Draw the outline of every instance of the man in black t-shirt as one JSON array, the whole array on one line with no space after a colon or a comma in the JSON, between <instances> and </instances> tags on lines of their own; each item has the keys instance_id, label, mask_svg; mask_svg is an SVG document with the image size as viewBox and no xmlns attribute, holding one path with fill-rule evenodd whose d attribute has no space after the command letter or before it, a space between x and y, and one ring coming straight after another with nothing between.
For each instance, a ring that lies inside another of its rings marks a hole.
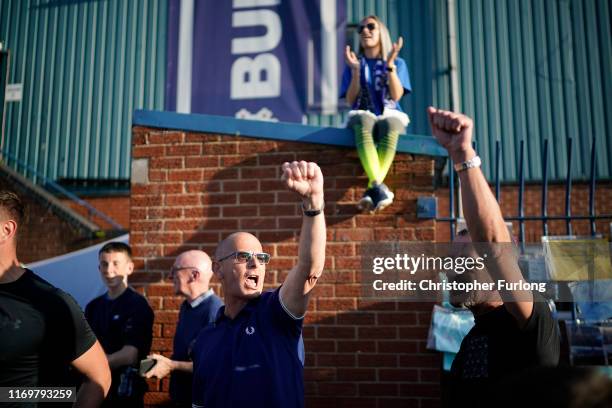
<instances>
[{"instance_id":1,"label":"man in black t-shirt","mask_svg":"<svg viewBox=\"0 0 612 408\"><path fill-rule=\"evenodd\" d=\"M108 289L107 293L91 301L86 307L85 314L94 332L99 339L107 355L108 362L112 371L112 385L105 406L123 406L136 407L143 406L143 399L146 388L145 381L138 374L138 362L149 354L152 340L153 311L144 297L129 287L127 280L134 268L131 255L131 248L126 244L118 242L110 242L102 247L99 253L99 268L102 278Z\"/></svg>"},{"instance_id":2,"label":"man in black t-shirt","mask_svg":"<svg viewBox=\"0 0 612 408\"><path fill-rule=\"evenodd\" d=\"M20 266L16 253L18 229L24 217L24 208L18 196L4 189L0 193L0 387L21 387L72 386L68 378L68 372L70 365L85 377L78 393L75 407L96 407L100 405L110 386L110 372L102 348L84 318L82 312L72 297ZM2 407L37 407L36 403L2 403Z\"/></svg>"},{"instance_id":3,"label":"man in black t-shirt","mask_svg":"<svg viewBox=\"0 0 612 408\"><path fill-rule=\"evenodd\" d=\"M451 292L451 302L456 305L468 307L475 315L475 325L464 339L451 368L451 387L450 406L496 406L495 398L503 398L503 395L492 395L496 384L506 376L537 366L557 366L559 359L560 341L556 323L544 298L519 286L499 285L500 280L509 283L519 283L524 280L519 269L510 234L503 219L500 208L480 168L481 161L472 147L473 122L468 116L429 107L428 113L433 135L448 152L459 175L464 215L468 228L460 233L455 242L464 243L463 247L471 246L469 252L477 252L485 261L486 267L480 273L474 270L449 275L450 281L465 282L494 283L495 291L474 290L470 292ZM512 392L521 392L521 390L508 390Z\"/></svg>"}]
</instances>

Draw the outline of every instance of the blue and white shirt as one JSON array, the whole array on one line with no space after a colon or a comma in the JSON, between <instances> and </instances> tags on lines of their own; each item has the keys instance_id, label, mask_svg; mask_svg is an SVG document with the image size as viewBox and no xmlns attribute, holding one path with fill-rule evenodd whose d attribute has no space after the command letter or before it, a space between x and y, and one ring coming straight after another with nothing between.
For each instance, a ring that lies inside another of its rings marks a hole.
<instances>
[{"instance_id":1,"label":"blue and white shirt","mask_svg":"<svg viewBox=\"0 0 612 408\"><path fill-rule=\"evenodd\" d=\"M384 108L402 111L400 104L392 99L389 92L388 83L388 74L386 61L382 59L369 59L361 56L360 60L361 68L360 74L361 88L360 93L353 104L352 109L368 110L377 115L382 115ZM404 89L404 94L412 92L408 69L406 63L403 59L398 57L395 62L397 74ZM343 73L340 94L340 98L344 98L351 82L352 74L350 67L346 66Z\"/></svg>"}]
</instances>

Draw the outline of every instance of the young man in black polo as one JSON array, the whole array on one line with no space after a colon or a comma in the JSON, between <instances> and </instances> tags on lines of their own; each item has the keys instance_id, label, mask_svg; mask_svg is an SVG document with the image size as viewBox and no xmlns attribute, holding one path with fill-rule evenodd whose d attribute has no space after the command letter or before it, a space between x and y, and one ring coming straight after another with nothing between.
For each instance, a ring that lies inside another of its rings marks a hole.
<instances>
[{"instance_id":1,"label":"young man in black polo","mask_svg":"<svg viewBox=\"0 0 612 408\"><path fill-rule=\"evenodd\" d=\"M208 287L213 273L211 259L205 252L198 250L190 250L183 253L177 257L172 267L170 275L173 280L175 293L185 298L185 301L181 304L178 321L174 338L172 358L168 358L159 354L154 354L148 357L156 360L155 366L146 373L146 378L163 378L172 372L169 389L171 399L176 407L191 408L193 374L193 364L189 354L194 341L201 329L213 322L219 309L223 304L222 300Z\"/></svg>"},{"instance_id":2,"label":"young man in black polo","mask_svg":"<svg viewBox=\"0 0 612 408\"><path fill-rule=\"evenodd\" d=\"M289 273L281 287L271 291L263 292L266 265L270 260L270 255L262 251L262 245L256 237L246 232L237 232L224 239L217 247L213 270L223 286L225 306L221 308L215 322L202 330L195 343L192 354L194 365L193 407L220 408L254 407L279 408L300 408L304 406L303 365L298 352L303 320L308 304L309 296L323 270L325 259L326 231L323 209L323 176L317 164L302 161L282 164L282 179L287 188L300 196L303 214L297 265Z\"/></svg>"},{"instance_id":3,"label":"young man in black polo","mask_svg":"<svg viewBox=\"0 0 612 408\"><path fill-rule=\"evenodd\" d=\"M22 268L17 258L17 236L24 217L24 207L18 196L12 192L1 189L0 194L0 387L31 387L70 386L68 369L70 365L84 376L74 407L99 407L110 386L110 373L103 350L86 321L81 310L72 297L35 275L32 271ZM26 403L17 401L1 403L3 407L36 407L37 403Z\"/></svg>"},{"instance_id":4,"label":"young man in black polo","mask_svg":"<svg viewBox=\"0 0 612 408\"><path fill-rule=\"evenodd\" d=\"M475 325L463 340L451 369L451 393L449 405L476 407L495 406L507 396L496 387L504 377L518 374L527 369L540 366L556 366L559 360L560 342L556 322L544 299L539 293L518 289L507 289L504 285L503 289L490 291L475 290L468 293L451 292L451 300L455 305L468 307L475 316ZM512 246L511 237L503 219L500 208L480 168L480 159L472 147L473 121L465 115L429 108L428 113L433 135L448 152L455 165L462 187L461 196L464 213L469 233L458 236L455 242L464 247L475 245L481 256L486 257L486 274L472 271L450 276L450 280L469 282L475 279L479 282L520 282L522 278ZM518 393L522 390L510 390Z\"/></svg>"},{"instance_id":5,"label":"young man in black polo","mask_svg":"<svg viewBox=\"0 0 612 408\"><path fill-rule=\"evenodd\" d=\"M119 242L110 242L102 247L99 253L99 269L103 280L108 289L107 293L91 301L86 307L85 314L94 332L99 339L106 353L108 362L112 371L112 386L105 405L114 407L118 406L135 407L143 406L143 399L146 388L145 380L137 374L140 360L146 357L150 350L152 339L153 312L146 299L128 286L128 277L133 271L132 253L129 245Z\"/></svg>"}]
</instances>

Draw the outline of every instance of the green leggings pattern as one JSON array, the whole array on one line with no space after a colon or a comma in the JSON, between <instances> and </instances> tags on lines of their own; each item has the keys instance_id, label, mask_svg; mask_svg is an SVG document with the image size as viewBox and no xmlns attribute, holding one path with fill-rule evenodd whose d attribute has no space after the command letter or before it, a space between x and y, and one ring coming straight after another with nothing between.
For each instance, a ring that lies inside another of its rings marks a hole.
<instances>
[{"instance_id":1,"label":"green leggings pattern","mask_svg":"<svg viewBox=\"0 0 612 408\"><path fill-rule=\"evenodd\" d=\"M355 137L355 142L359 158L369 180L368 187L371 187L374 183L379 184L383 182L389 171L393 162L395 156L400 132L403 131L403 125L395 118L385 118L376 122L376 118L372 115L364 113L353 116L349 121L349 126L353 129ZM373 134L375 123L380 136L378 145L375 143Z\"/></svg>"}]
</instances>

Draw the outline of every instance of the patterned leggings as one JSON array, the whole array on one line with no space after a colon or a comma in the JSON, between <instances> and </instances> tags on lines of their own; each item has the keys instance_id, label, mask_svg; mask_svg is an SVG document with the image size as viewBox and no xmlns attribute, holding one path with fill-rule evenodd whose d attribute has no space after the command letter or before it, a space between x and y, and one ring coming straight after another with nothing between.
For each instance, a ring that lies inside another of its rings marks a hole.
<instances>
[{"instance_id":1,"label":"patterned leggings","mask_svg":"<svg viewBox=\"0 0 612 408\"><path fill-rule=\"evenodd\" d=\"M397 113L405 116L405 118L399 115L381 116L377 117L372 113L368 111L359 110L349 112L349 120L347 126L353 130L355 137L355 142L361 163L369 179L368 188L375 184L382 184L393 162L396 152L399 135L405 131L405 127L404 123L408 122L408 116L397 110ZM378 137L378 145L374 139L374 133L376 129Z\"/></svg>"}]
</instances>

